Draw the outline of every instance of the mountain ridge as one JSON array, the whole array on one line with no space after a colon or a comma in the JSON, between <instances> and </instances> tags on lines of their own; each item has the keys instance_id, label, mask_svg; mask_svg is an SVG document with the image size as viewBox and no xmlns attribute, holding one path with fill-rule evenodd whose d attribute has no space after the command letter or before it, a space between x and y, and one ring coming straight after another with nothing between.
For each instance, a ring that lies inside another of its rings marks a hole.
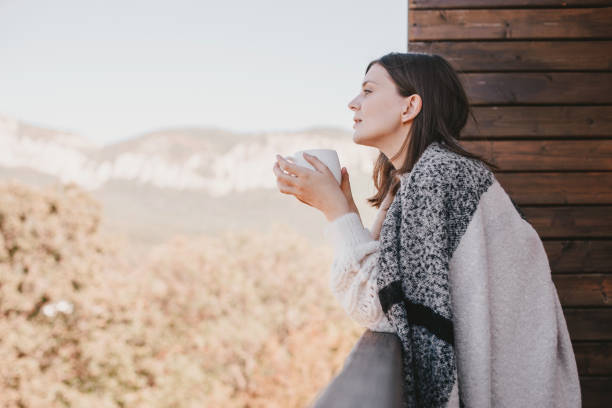
<instances>
[{"instance_id":1,"label":"mountain ridge","mask_svg":"<svg viewBox=\"0 0 612 408\"><path fill-rule=\"evenodd\" d=\"M280 193L272 169L277 153L285 156L307 148L329 148L337 150L341 165L348 168L354 197L365 226L373 221L377 211L363 199L373 195L372 166L379 151L354 144L351 133L332 128L313 127L291 133L282 131L256 132L247 135L192 127L168 128L149 132L109 145L95 147L75 134L24 124L17 120L0 115L0 180L14 180L30 185L44 186L55 183L75 183L91 193L104 207L104 226L116 232L125 233L136 242L147 245L163 242L174 234L215 234L227 229L251 228L264 231L274 224L286 224L318 245L322 243L322 230L326 220L319 211L300 202L293 196Z\"/></svg>"},{"instance_id":2,"label":"mountain ridge","mask_svg":"<svg viewBox=\"0 0 612 408\"><path fill-rule=\"evenodd\" d=\"M203 190L214 196L220 196L235 192L261 188L274 189L276 185L271 169L277 153L285 156L307 148L330 148L338 151L342 165L364 172L371 171L374 157L373 152L354 145L350 132L331 127L313 127L291 132L282 131L241 133L215 128L180 127L166 128L144 133L129 139L97 147L80 135L35 126L3 115L0 118L0 166L15 168L25 167L57 178L63 182L73 182L88 190L96 190L111 180L116 179L154 185L160 188Z\"/></svg>"}]
</instances>

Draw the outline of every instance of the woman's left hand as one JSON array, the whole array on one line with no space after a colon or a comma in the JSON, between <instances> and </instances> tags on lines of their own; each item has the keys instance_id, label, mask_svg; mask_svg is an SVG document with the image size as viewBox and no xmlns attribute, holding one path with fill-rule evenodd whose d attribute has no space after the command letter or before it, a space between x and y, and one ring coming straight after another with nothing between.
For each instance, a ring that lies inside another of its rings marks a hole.
<instances>
[{"instance_id":1,"label":"woman's left hand","mask_svg":"<svg viewBox=\"0 0 612 408\"><path fill-rule=\"evenodd\" d=\"M312 165L315 170L297 165L277 155L277 161L274 166L273 170L277 178L277 185L281 193L294 195L299 201L316 208L323 212L329 222L330 221L350 211L349 203L334 176L327 166L316 157L304 153L304 159ZM286 171L291 174L285 174L282 170Z\"/></svg>"}]
</instances>

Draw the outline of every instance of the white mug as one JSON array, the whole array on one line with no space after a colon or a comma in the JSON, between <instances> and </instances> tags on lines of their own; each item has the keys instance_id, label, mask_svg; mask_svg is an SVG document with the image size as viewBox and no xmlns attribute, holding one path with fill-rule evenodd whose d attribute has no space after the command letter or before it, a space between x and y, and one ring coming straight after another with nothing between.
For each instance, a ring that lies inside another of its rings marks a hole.
<instances>
[{"instance_id":1,"label":"white mug","mask_svg":"<svg viewBox=\"0 0 612 408\"><path fill-rule=\"evenodd\" d=\"M309 149L307 150L301 150L296 152L291 156L284 157L289 160L300 166L315 170L310 163L305 160L303 156L303 152L310 155L315 156L329 168L339 184L341 183L341 168L338 155L336 151L332 149Z\"/></svg>"}]
</instances>

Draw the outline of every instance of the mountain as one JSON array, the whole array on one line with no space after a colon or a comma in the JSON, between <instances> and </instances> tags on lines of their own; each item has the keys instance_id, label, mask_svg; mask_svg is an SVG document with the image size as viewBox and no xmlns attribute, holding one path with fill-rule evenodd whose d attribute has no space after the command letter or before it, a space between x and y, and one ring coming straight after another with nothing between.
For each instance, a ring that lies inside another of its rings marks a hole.
<instances>
[{"instance_id":1,"label":"mountain","mask_svg":"<svg viewBox=\"0 0 612 408\"><path fill-rule=\"evenodd\" d=\"M322 230L326 222L322 213L301 203L295 197L278 192L272 168L277 153L286 156L298 150L314 148L328 148L337 150L342 165L348 168L354 196L366 226L374 219L375 210L365 204L365 197L374 193L371 177L373 164L378 150L353 144L351 132L340 129L319 127L299 131L238 133L216 128L170 128L142 134L130 139L104 146L98 146L78 135L32 125L7 116L0 116L0 179L15 179L29 184L44 185L57 182L66 183L73 182L88 191L104 205L107 227L119 230L144 243L158 243L175 233L194 234L206 233L213 234L225 229L244 228L262 229L273 223L285 224L300 231L311 239L320 242Z\"/></svg>"}]
</instances>

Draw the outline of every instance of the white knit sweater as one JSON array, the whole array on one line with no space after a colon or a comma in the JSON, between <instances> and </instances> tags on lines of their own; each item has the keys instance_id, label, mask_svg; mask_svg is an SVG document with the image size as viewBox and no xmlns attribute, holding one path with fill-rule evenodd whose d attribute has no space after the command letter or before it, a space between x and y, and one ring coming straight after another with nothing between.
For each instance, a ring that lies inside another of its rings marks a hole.
<instances>
[{"instance_id":1,"label":"white knit sweater","mask_svg":"<svg viewBox=\"0 0 612 408\"><path fill-rule=\"evenodd\" d=\"M324 230L324 235L330 244L334 247L335 257L331 268L329 284L332 292L348 315L357 323L373 331L386 332L394 332L393 328L384 314L377 294L376 281L377 262L379 241L373 239L369 229L364 227L357 213L351 212L339 217L328 223Z\"/></svg>"}]
</instances>

